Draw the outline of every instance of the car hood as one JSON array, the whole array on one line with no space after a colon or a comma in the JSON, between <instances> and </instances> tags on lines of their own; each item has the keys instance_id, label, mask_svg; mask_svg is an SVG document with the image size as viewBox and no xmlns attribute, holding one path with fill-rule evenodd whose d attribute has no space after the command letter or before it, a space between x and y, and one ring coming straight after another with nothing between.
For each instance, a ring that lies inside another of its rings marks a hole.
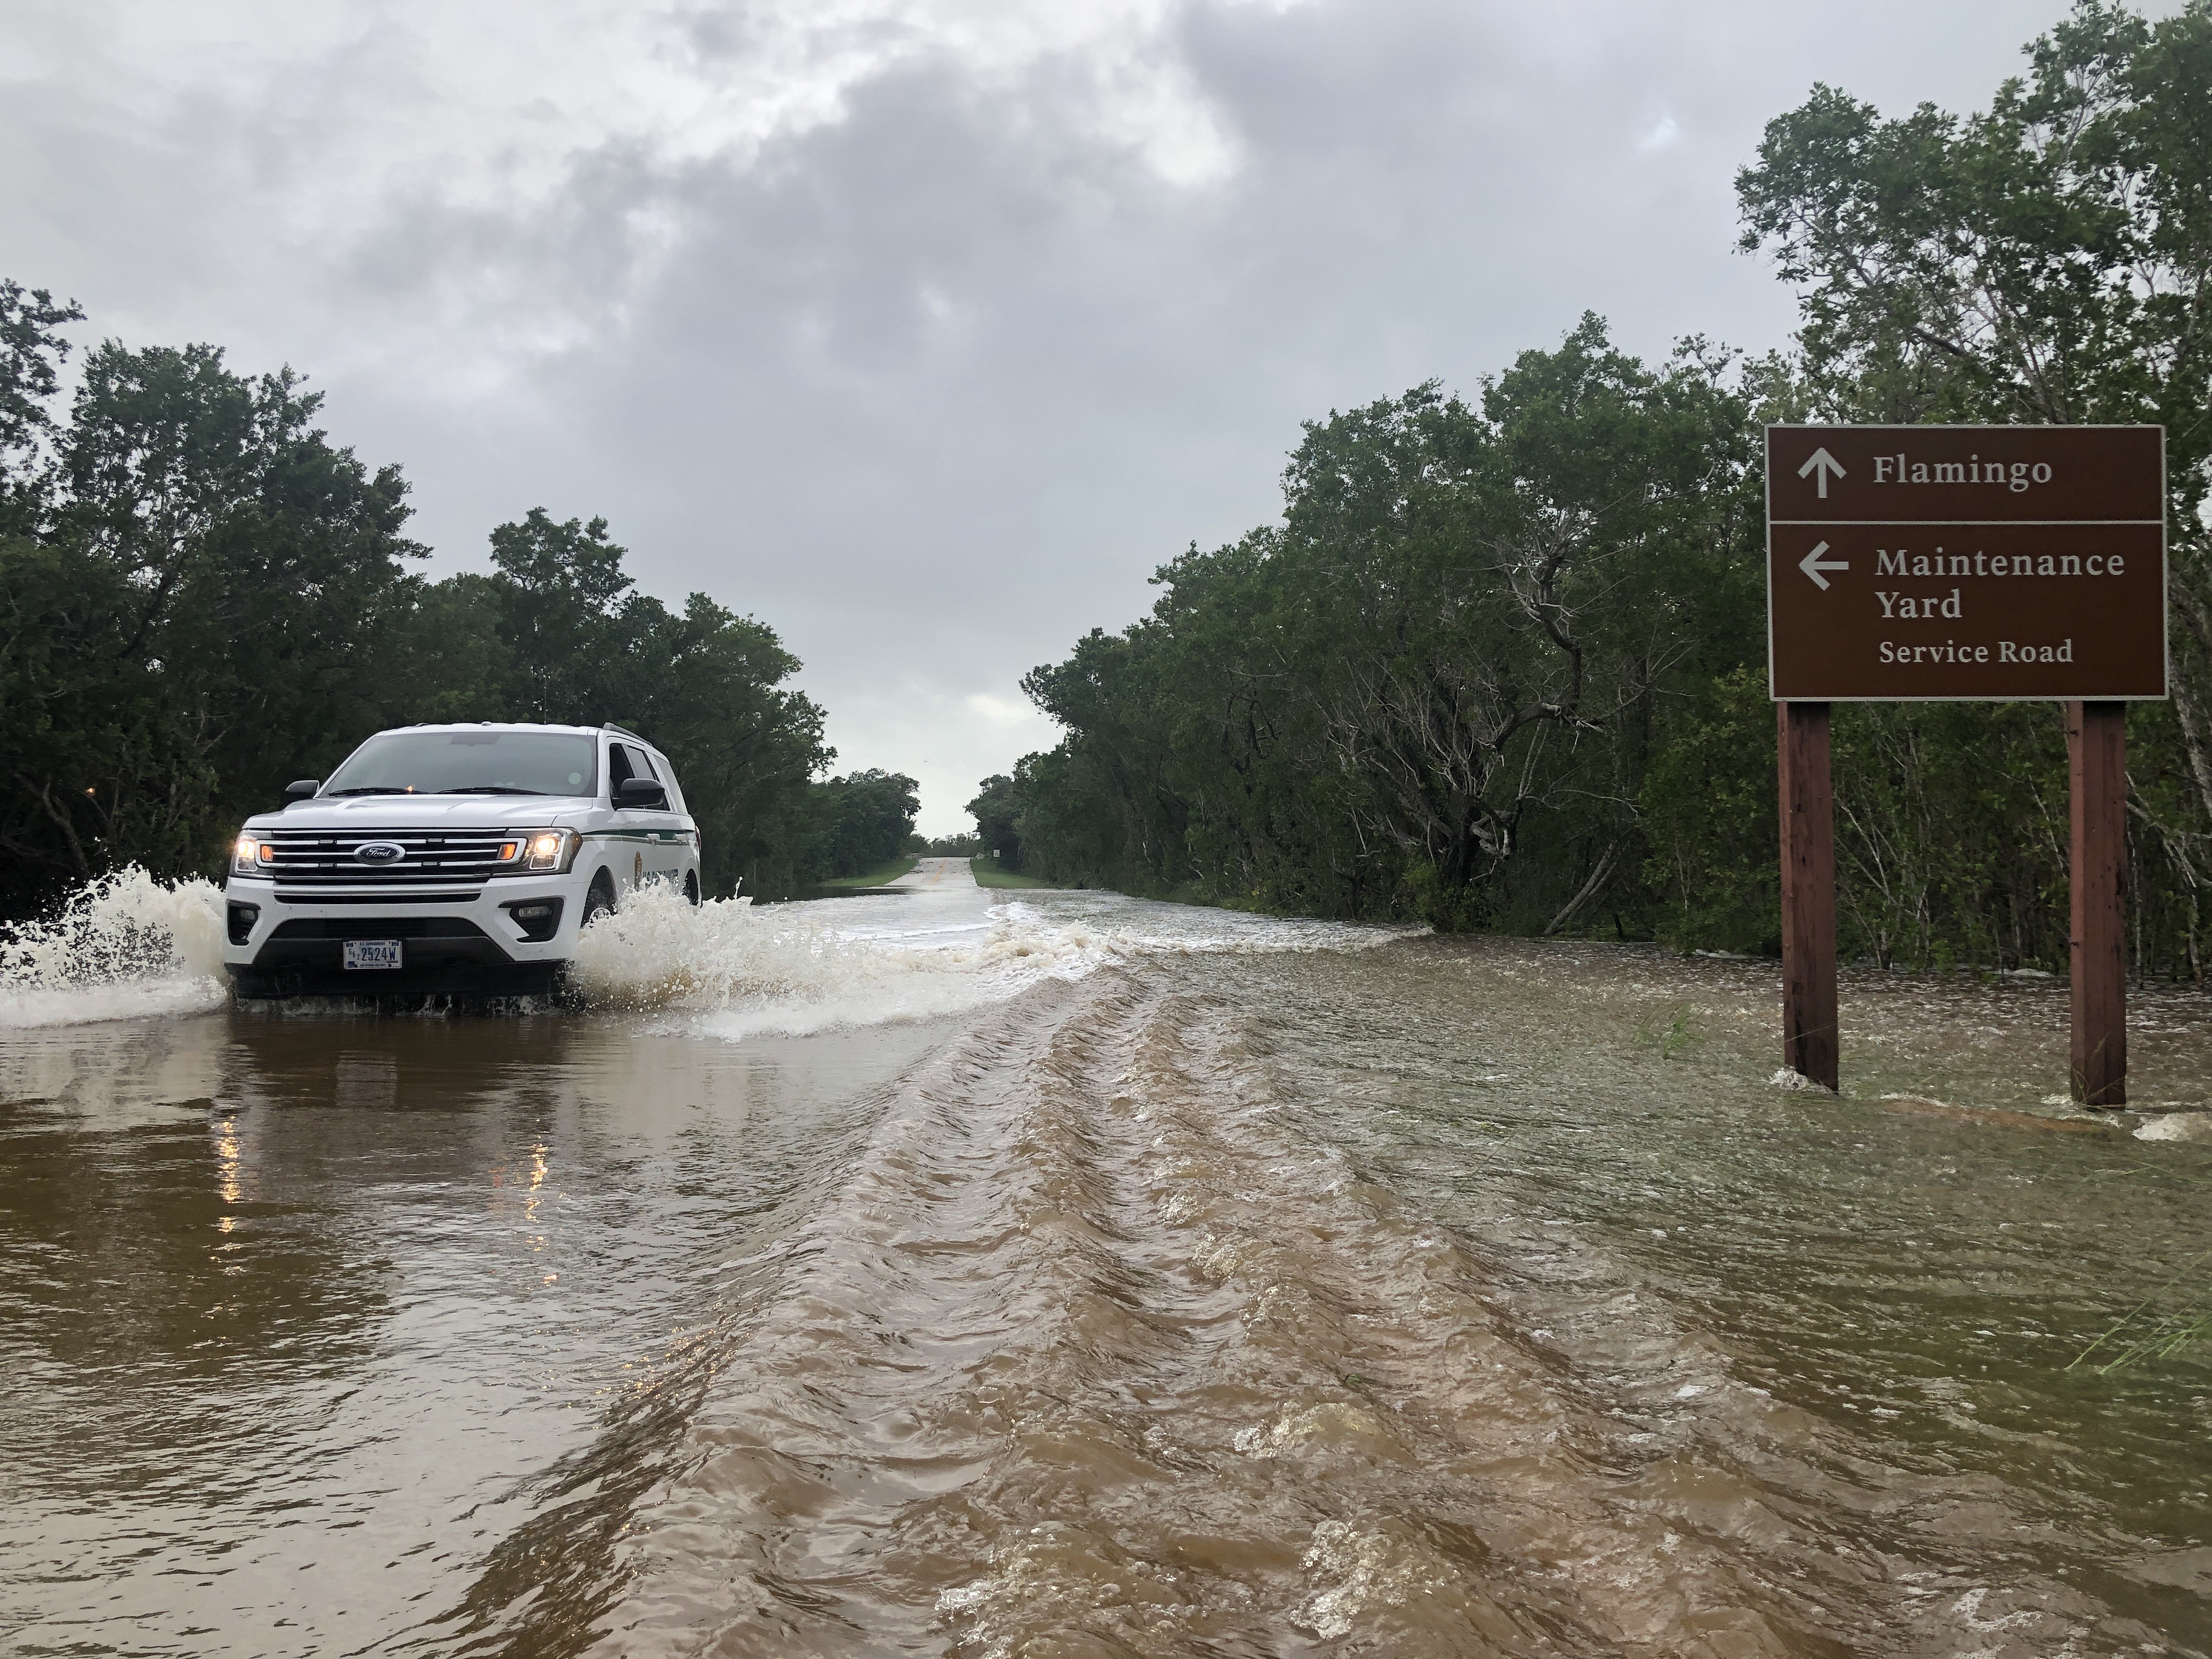
<instances>
[{"instance_id":1,"label":"car hood","mask_svg":"<svg viewBox=\"0 0 2212 1659\"><path fill-rule=\"evenodd\" d=\"M588 798L416 794L318 798L249 818L247 829L319 830L344 833L412 830L459 830L579 824L596 803Z\"/></svg>"}]
</instances>

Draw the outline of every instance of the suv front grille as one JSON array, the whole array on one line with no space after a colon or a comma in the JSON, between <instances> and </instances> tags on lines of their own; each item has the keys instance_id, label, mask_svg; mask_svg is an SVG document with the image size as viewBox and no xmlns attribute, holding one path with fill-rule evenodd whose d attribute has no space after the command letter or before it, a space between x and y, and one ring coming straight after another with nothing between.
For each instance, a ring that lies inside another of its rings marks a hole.
<instances>
[{"instance_id":1,"label":"suv front grille","mask_svg":"<svg viewBox=\"0 0 2212 1659\"><path fill-rule=\"evenodd\" d=\"M474 898L484 881L497 873L520 873L514 864L498 864L501 844L518 840L518 832L495 830L454 831L393 830L331 831L276 829L254 832L273 849L274 858L260 872L276 879L278 899L295 902L320 899L397 902ZM386 864L368 864L355 856L360 846L375 842L392 842L404 848L402 858Z\"/></svg>"}]
</instances>

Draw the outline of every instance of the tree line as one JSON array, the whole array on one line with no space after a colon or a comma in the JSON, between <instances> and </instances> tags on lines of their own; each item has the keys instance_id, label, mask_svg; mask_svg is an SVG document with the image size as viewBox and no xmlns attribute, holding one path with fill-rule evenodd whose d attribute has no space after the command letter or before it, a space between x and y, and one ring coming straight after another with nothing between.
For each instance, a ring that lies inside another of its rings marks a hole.
<instances>
[{"instance_id":1,"label":"tree line","mask_svg":"<svg viewBox=\"0 0 2212 1659\"><path fill-rule=\"evenodd\" d=\"M2163 423L2167 435L2172 698L2130 709L2130 940L2137 971L2203 976L2212 837L2212 3L2197 0L2155 24L2102 0L2081 0L1981 112L1962 118L1927 105L1896 118L1828 86L1773 122L1737 180L1744 252L1771 256L1802 306L1795 349L1753 361L1693 338L1658 365L1621 353L1595 316L1459 398L1433 384L1307 425L1285 470L1281 521L1161 567L1152 614L1115 634L1096 629L1023 684L1065 736L985 785L969 809L1004 863L1052 879L1304 914L1668 940L1681 947L1770 953L1778 947L1774 713L1765 687L1761 428L1765 422ZM2068 781L2061 712L2054 704L1839 704L1834 721L1840 921L1846 954L1889 963L2060 966L2067 955Z\"/></svg>"},{"instance_id":2,"label":"tree line","mask_svg":"<svg viewBox=\"0 0 2212 1659\"><path fill-rule=\"evenodd\" d=\"M321 398L289 370L246 376L211 345L131 349L111 339L91 349L65 410L58 389L76 306L0 279L0 917L27 918L74 886L132 862L167 877L219 872L225 845L245 815L278 805L289 780L324 775L367 733L419 720L520 720L632 726L671 755L702 831L706 890L781 896L895 856L909 836L917 805L914 780L876 771L829 780L823 709L787 684L800 665L768 625L693 592L679 611L638 591L603 520L556 521L540 508L490 532L489 568L429 581L416 568L428 550L406 536L408 486L398 466L369 467L315 425Z\"/></svg>"}]
</instances>

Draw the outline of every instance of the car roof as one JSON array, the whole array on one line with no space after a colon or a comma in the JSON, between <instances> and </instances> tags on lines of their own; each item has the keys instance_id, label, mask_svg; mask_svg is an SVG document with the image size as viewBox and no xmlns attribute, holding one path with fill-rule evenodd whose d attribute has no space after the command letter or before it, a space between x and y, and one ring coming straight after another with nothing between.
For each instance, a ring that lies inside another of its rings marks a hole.
<instances>
[{"instance_id":1,"label":"car roof","mask_svg":"<svg viewBox=\"0 0 2212 1659\"><path fill-rule=\"evenodd\" d=\"M597 737L604 732L629 737L639 742L646 741L614 726L597 727L544 723L478 721L475 722L428 722L384 729L377 736L398 732L476 731L479 730L529 732Z\"/></svg>"}]
</instances>

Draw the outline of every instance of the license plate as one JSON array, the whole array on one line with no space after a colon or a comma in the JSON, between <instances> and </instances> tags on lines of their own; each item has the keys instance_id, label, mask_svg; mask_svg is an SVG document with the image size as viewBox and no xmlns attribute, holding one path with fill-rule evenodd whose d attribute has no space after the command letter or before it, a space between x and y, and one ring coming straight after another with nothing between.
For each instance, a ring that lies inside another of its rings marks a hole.
<instances>
[{"instance_id":1,"label":"license plate","mask_svg":"<svg viewBox=\"0 0 2212 1659\"><path fill-rule=\"evenodd\" d=\"M401 941L397 939L369 939L343 941L343 965L347 969L398 969L403 966Z\"/></svg>"}]
</instances>

